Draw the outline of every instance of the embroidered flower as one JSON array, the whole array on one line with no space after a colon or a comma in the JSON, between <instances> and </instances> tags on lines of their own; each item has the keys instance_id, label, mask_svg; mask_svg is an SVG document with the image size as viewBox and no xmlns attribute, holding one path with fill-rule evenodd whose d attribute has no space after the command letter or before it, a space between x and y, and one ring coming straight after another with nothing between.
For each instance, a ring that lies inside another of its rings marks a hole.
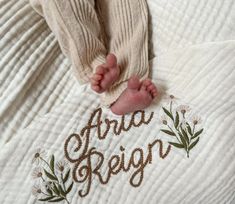
<instances>
[{"instance_id":1,"label":"embroidered flower","mask_svg":"<svg viewBox=\"0 0 235 204\"><path fill-rule=\"evenodd\" d=\"M64 160L62 160L56 163L56 168L58 171L63 172L68 166L68 162Z\"/></svg>"},{"instance_id":2,"label":"embroidered flower","mask_svg":"<svg viewBox=\"0 0 235 204\"><path fill-rule=\"evenodd\" d=\"M168 123L168 121L166 115L162 115L164 116L161 116L160 121L162 124L167 125Z\"/></svg>"},{"instance_id":3,"label":"embroidered flower","mask_svg":"<svg viewBox=\"0 0 235 204\"><path fill-rule=\"evenodd\" d=\"M205 129L196 130L196 125L200 123L201 123L201 118L197 116L194 116L187 113L192 109L187 105L180 105L176 108L175 109L176 105L172 102L176 100L175 96L169 94L168 99L168 105L162 107L163 110L165 114L166 115L161 117L161 121L165 126L165 128L159 130L166 134L175 137L175 142L171 142L171 141L168 143L175 147L180 149L184 149L188 158L190 152L196 145L199 141L199 137ZM170 105L169 103L170 100Z\"/></svg>"},{"instance_id":4,"label":"embroidered flower","mask_svg":"<svg viewBox=\"0 0 235 204\"><path fill-rule=\"evenodd\" d=\"M34 156L32 162L32 163L36 163L38 165L39 164L42 157L46 155L46 152L40 148L39 148L35 151Z\"/></svg>"},{"instance_id":5,"label":"embroidered flower","mask_svg":"<svg viewBox=\"0 0 235 204\"><path fill-rule=\"evenodd\" d=\"M170 95L168 94L164 96L164 99L169 102L176 103L178 99L178 98L171 94Z\"/></svg>"},{"instance_id":6,"label":"embroidered flower","mask_svg":"<svg viewBox=\"0 0 235 204\"><path fill-rule=\"evenodd\" d=\"M177 98L173 95L169 95L169 99L173 102L177 102L175 101L179 98Z\"/></svg>"},{"instance_id":7,"label":"embroidered flower","mask_svg":"<svg viewBox=\"0 0 235 204\"><path fill-rule=\"evenodd\" d=\"M194 125L200 124L202 120L200 119L202 118L196 115L195 115L193 116L192 116L191 120Z\"/></svg>"},{"instance_id":8,"label":"embroidered flower","mask_svg":"<svg viewBox=\"0 0 235 204\"><path fill-rule=\"evenodd\" d=\"M185 114L185 113L190 111L190 107L187 105L180 105L179 107L178 105L177 111L181 112L184 116Z\"/></svg>"},{"instance_id":9,"label":"embroidered flower","mask_svg":"<svg viewBox=\"0 0 235 204\"><path fill-rule=\"evenodd\" d=\"M32 188L32 194L36 197L42 193L41 187L37 184L35 184Z\"/></svg>"},{"instance_id":10,"label":"embroidered flower","mask_svg":"<svg viewBox=\"0 0 235 204\"><path fill-rule=\"evenodd\" d=\"M41 167L38 167L34 168L34 169L32 173L32 177L35 179L40 178L42 178L43 174L42 172L42 168Z\"/></svg>"}]
</instances>

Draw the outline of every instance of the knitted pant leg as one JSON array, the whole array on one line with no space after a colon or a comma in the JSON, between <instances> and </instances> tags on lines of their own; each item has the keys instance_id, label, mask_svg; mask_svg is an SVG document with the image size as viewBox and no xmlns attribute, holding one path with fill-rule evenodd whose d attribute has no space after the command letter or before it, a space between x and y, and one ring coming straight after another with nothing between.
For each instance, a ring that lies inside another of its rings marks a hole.
<instances>
[{"instance_id":1,"label":"knitted pant leg","mask_svg":"<svg viewBox=\"0 0 235 204\"><path fill-rule=\"evenodd\" d=\"M98 0L99 13L102 18L101 24L103 24L105 31L107 40L106 45L108 52L116 54L121 71L121 75L119 80L114 85L105 95L103 99L106 104L109 104L117 99L118 97L127 86L127 81L132 75L136 75L143 79L149 76L148 51L148 10L146 0Z\"/></svg>"},{"instance_id":2,"label":"knitted pant leg","mask_svg":"<svg viewBox=\"0 0 235 204\"><path fill-rule=\"evenodd\" d=\"M53 33L54 33L59 43L63 53L69 58L71 62L77 78L80 83L84 83L89 81L89 78L92 74L97 66L105 62L105 57L107 53L106 49L103 43L102 36L102 30L98 19L96 13L94 0L30 0L31 4L38 13L44 17Z\"/></svg>"}]
</instances>

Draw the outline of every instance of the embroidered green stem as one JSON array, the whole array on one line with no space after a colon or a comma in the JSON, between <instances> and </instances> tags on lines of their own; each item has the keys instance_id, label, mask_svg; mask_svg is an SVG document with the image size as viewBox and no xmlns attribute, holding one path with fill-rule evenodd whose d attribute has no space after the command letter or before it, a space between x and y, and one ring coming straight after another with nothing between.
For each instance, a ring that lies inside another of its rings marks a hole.
<instances>
[{"instance_id":1,"label":"embroidered green stem","mask_svg":"<svg viewBox=\"0 0 235 204\"><path fill-rule=\"evenodd\" d=\"M66 191L65 185L64 182L62 182L63 187L64 189L62 190ZM63 181L63 174L61 172L61 180Z\"/></svg>"},{"instance_id":2,"label":"embroidered green stem","mask_svg":"<svg viewBox=\"0 0 235 204\"><path fill-rule=\"evenodd\" d=\"M45 181L45 180L42 175L41 178L43 181L44 183Z\"/></svg>"},{"instance_id":3,"label":"embroidered green stem","mask_svg":"<svg viewBox=\"0 0 235 204\"><path fill-rule=\"evenodd\" d=\"M193 130L192 134L194 135L195 127L195 123L193 126Z\"/></svg>"},{"instance_id":4,"label":"embroidered green stem","mask_svg":"<svg viewBox=\"0 0 235 204\"><path fill-rule=\"evenodd\" d=\"M54 174L53 168L52 170L48 162L41 157L40 158L41 160L45 162L51 171L53 175L54 175L58 182L57 182L59 185L59 180L55 173Z\"/></svg>"},{"instance_id":5,"label":"embroidered green stem","mask_svg":"<svg viewBox=\"0 0 235 204\"><path fill-rule=\"evenodd\" d=\"M177 137L177 134L175 134L176 139L178 140L179 144L182 144L181 140ZM172 128L168 125L167 125L170 130L174 133L175 133ZM181 133L179 129L177 127L176 131L177 129L178 135ZM188 150L187 152L188 147L184 148L184 149L188 155Z\"/></svg>"},{"instance_id":6,"label":"embroidered green stem","mask_svg":"<svg viewBox=\"0 0 235 204\"><path fill-rule=\"evenodd\" d=\"M174 133L175 133L171 127L168 125L167 125L170 130ZM176 133L175 136L180 143L181 143L176 135Z\"/></svg>"},{"instance_id":7,"label":"embroidered green stem","mask_svg":"<svg viewBox=\"0 0 235 204\"><path fill-rule=\"evenodd\" d=\"M193 135L194 137L195 127L195 123L193 126L193 131L191 136L190 134L189 143L190 145Z\"/></svg>"},{"instance_id":8,"label":"embroidered green stem","mask_svg":"<svg viewBox=\"0 0 235 204\"><path fill-rule=\"evenodd\" d=\"M51 195L44 193L42 190L41 193L47 196L49 196Z\"/></svg>"},{"instance_id":9,"label":"embroidered green stem","mask_svg":"<svg viewBox=\"0 0 235 204\"><path fill-rule=\"evenodd\" d=\"M38 157L44 162L45 162L50 169L51 171L51 168L48 162L41 157ZM53 173L53 172L52 171L52 173Z\"/></svg>"},{"instance_id":10,"label":"embroidered green stem","mask_svg":"<svg viewBox=\"0 0 235 204\"><path fill-rule=\"evenodd\" d=\"M67 204L70 204L66 197L65 198L65 202L66 200Z\"/></svg>"},{"instance_id":11,"label":"embroidered green stem","mask_svg":"<svg viewBox=\"0 0 235 204\"><path fill-rule=\"evenodd\" d=\"M170 103L170 112L172 115L172 100Z\"/></svg>"},{"instance_id":12,"label":"embroidered green stem","mask_svg":"<svg viewBox=\"0 0 235 204\"><path fill-rule=\"evenodd\" d=\"M186 152L187 153L187 157L189 157L188 153L189 155L188 146L189 148L188 144L184 149ZM181 134L182 136L181 130L180 132L179 128L177 128L178 134L178 135ZM178 140L180 144L181 143L182 145L182 142Z\"/></svg>"}]
</instances>

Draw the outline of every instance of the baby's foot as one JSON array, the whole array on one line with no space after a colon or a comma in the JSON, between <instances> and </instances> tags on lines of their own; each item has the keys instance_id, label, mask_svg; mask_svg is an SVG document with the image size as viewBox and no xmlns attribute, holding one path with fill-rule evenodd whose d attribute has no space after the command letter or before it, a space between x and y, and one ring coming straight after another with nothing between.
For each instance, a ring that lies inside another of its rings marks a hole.
<instances>
[{"instance_id":1,"label":"baby's foot","mask_svg":"<svg viewBox=\"0 0 235 204\"><path fill-rule=\"evenodd\" d=\"M98 93L101 93L105 91L118 79L120 72L120 70L117 64L117 60L115 55L113 54L109 54L106 59L106 63L101 65L97 67L96 72L91 78L91 88Z\"/></svg>"},{"instance_id":2,"label":"baby's foot","mask_svg":"<svg viewBox=\"0 0 235 204\"><path fill-rule=\"evenodd\" d=\"M141 110L144 109L150 105L152 101L157 95L157 89L150 79L146 79L142 82L139 81L139 78L134 76L130 78L128 82L128 86L123 92L118 99L111 107L112 112L118 115L123 115L127 113L133 112L137 110Z\"/></svg>"}]
</instances>

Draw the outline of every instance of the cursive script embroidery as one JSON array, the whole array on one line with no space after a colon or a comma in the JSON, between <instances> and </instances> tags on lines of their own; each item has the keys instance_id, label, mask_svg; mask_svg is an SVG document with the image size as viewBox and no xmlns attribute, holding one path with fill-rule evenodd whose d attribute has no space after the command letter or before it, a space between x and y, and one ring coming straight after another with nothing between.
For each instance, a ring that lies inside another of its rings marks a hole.
<instances>
[{"instance_id":1,"label":"cursive script embroidery","mask_svg":"<svg viewBox=\"0 0 235 204\"><path fill-rule=\"evenodd\" d=\"M161 140L157 139L152 142L148 144L148 152L145 158L143 149L139 148L135 148L132 152L128 161L126 161L125 150L124 146L120 146L120 155L115 154L110 157L107 164L108 173L105 177L101 173L101 168L104 162L104 155L94 147L89 147L90 142L91 130L95 130L97 134L98 139L101 140L105 139L111 128L112 127L114 135L119 135L122 131L126 132L132 127L138 127L144 124L149 124L152 120L154 113L152 112L147 118L144 111L137 111L132 114L129 124L125 127L126 122L125 120L125 116L122 116L120 123L116 120L110 120L106 118L103 122L102 119L102 110L103 109L99 108L92 113L90 118L86 126L81 130L80 134L73 133L66 139L64 147L65 156L71 163L75 163L72 174L75 182L82 183L86 183L85 189L79 190L79 196L83 197L87 195L90 191L91 186L92 182L92 175L97 176L101 184L107 184L112 176L112 175L116 175L121 171L128 172L130 169L132 167L136 169L133 173L130 179L130 184L134 187L140 186L143 180L144 174L144 169L147 164L151 164L152 160L152 149L158 142L159 146L159 154L160 158L164 159L170 152L171 147L169 144L165 152L163 152L163 144ZM70 154L68 147L69 144L74 144L74 139L77 144L74 152L78 152L80 149L81 153L77 158L73 158L72 154ZM97 161L95 165L91 162L95 159ZM140 114L140 121L137 116ZM105 128L101 125L104 124Z\"/></svg>"}]
</instances>

